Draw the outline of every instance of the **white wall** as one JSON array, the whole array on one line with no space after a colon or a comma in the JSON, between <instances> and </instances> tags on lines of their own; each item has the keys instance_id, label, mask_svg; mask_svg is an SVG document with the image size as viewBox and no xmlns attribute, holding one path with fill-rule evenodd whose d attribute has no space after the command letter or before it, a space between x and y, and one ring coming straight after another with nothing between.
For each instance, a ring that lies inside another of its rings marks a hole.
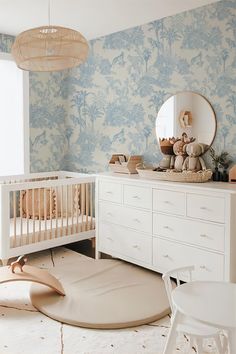
<instances>
[{"instance_id":1,"label":"white wall","mask_svg":"<svg viewBox=\"0 0 236 354\"><path fill-rule=\"evenodd\" d=\"M0 133L0 176L9 175L20 174L28 171L28 160L29 156L28 145L28 121L27 117L28 105L28 101L24 94L24 87L25 75L23 71L17 68L15 63L9 54L0 54Z\"/></svg>"}]
</instances>

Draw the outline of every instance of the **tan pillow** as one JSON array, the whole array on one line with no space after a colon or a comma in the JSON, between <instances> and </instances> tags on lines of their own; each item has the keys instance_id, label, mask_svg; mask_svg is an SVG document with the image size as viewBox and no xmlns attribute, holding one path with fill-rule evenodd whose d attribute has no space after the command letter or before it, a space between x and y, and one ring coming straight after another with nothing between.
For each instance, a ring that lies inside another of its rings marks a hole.
<instances>
[{"instance_id":1,"label":"tan pillow","mask_svg":"<svg viewBox=\"0 0 236 354\"><path fill-rule=\"evenodd\" d=\"M22 208L22 215L24 218L28 216L29 218L33 219L44 219L46 213L46 218L50 220L50 217L54 218L55 217L56 205L56 196L54 191L52 191L51 196L51 207L50 204L50 189L47 189L42 188L38 189L34 189L34 204L33 201L33 189L25 190L21 193L21 199L20 197L21 202L20 205ZM39 199L40 201L40 206L39 203Z\"/></svg>"},{"instance_id":2,"label":"tan pillow","mask_svg":"<svg viewBox=\"0 0 236 354\"><path fill-rule=\"evenodd\" d=\"M75 216L77 213L77 207L78 209L78 214L80 214L80 189L73 186L72 191L70 186L69 185L67 195L68 205L67 210L68 216ZM61 216L61 202L62 200L63 217L66 217L66 190L67 186L64 186L62 192L61 188L58 188L56 196L56 202L58 206L58 216Z\"/></svg>"}]
</instances>

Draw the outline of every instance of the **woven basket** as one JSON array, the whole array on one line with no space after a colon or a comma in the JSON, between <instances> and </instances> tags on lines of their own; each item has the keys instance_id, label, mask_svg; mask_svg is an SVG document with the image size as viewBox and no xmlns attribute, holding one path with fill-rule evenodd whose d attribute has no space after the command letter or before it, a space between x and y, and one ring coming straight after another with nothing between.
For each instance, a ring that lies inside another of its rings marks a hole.
<instances>
[{"instance_id":1,"label":"woven basket","mask_svg":"<svg viewBox=\"0 0 236 354\"><path fill-rule=\"evenodd\" d=\"M150 179L160 180L171 181L179 182L192 183L202 183L207 181L211 179L212 175L212 171L209 169L202 171L203 170L196 172L188 171L178 172L170 170L165 172L155 171L151 168L146 168L140 164L136 167L136 168L140 177Z\"/></svg>"}]
</instances>

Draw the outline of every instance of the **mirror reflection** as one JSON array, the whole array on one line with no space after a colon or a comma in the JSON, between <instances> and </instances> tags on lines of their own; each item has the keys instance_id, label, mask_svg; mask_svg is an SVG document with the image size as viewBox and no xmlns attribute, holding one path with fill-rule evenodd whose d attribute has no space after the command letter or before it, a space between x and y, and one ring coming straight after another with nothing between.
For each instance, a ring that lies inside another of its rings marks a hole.
<instances>
[{"instance_id":1,"label":"mirror reflection","mask_svg":"<svg viewBox=\"0 0 236 354\"><path fill-rule=\"evenodd\" d=\"M216 130L216 120L214 111L208 101L201 95L191 92L181 92L171 97L163 104L158 113L156 121L156 132L158 141L174 137L177 138L183 136L183 133L186 133L188 137L194 138L196 142L201 143L209 147L210 147L214 139Z\"/></svg>"}]
</instances>

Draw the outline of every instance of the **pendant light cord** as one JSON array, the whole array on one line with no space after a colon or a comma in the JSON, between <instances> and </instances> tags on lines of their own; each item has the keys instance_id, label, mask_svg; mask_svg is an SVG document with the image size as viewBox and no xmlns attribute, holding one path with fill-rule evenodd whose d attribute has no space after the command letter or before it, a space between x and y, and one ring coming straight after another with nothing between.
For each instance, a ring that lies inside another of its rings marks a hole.
<instances>
[{"instance_id":1,"label":"pendant light cord","mask_svg":"<svg viewBox=\"0 0 236 354\"><path fill-rule=\"evenodd\" d=\"M52 19L50 18L51 16L51 2L52 1L48 0L48 23L50 27L51 23L50 21Z\"/></svg>"}]
</instances>

